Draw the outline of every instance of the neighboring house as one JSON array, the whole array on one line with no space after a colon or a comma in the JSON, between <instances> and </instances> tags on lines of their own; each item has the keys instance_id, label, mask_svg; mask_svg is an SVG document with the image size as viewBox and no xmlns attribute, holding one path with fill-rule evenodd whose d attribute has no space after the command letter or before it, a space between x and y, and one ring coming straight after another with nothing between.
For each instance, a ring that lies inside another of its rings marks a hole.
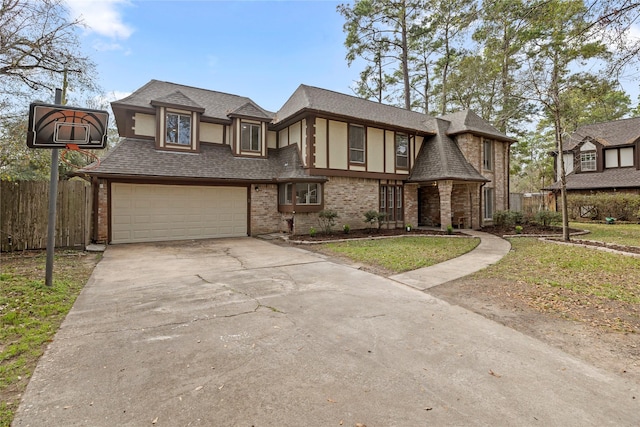
<instances>
[{"instance_id":1,"label":"neighboring house","mask_svg":"<svg viewBox=\"0 0 640 427\"><path fill-rule=\"evenodd\" d=\"M567 194L590 194L598 192L612 193L617 192L640 194L640 117L582 126L575 131L564 144L563 153ZM549 188L557 194L560 190L558 156L557 150L553 155L557 182Z\"/></svg>"},{"instance_id":2,"label":"neighboring house","mask_svg":"<svg viewBox=\"0 0 640 427\"><path fill-rule=\"evenodd\" d=\"M325 209L337 211L339 227L347 223L352 229L366 228L364 212L372 210L386 213L384 227L403 227L408 224L478 228L492 219L493 211L508 209L509 148L514 139L505 136L469 110L437 118L327 90L301 85L277 113L266 111L249 98L160 81L152 80L129 96L112 104L121 142L109 152L96 169L79 171L92 179L95 200L94 239L99 242L119 243L253 235L285 231L306 235L312 227L318 228L318 212Z\"/></svg>"}]
</instances>

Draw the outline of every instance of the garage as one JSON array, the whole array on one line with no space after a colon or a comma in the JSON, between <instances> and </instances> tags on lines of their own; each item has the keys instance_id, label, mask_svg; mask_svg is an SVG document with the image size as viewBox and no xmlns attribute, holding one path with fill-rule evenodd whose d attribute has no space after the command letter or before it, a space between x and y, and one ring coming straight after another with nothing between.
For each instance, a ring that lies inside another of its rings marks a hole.
<instances>
[{"instance_id":1,"label":"garage","mask_svg":"<svg viewBox=\"0 0 640 427\"><path fill-rule=\"evenodd\" d=\"M111 244L211 238L247 236L247 187L195 186L119 183L111 183Z\"/></svg>"}]
</instances>

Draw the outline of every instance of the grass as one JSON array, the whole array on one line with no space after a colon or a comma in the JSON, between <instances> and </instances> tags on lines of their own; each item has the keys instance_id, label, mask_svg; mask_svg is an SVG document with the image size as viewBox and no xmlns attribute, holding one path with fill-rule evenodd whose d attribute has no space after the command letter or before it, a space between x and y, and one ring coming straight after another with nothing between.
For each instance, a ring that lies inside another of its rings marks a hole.
<instances>
[{"instance_id":1,"label":"grass","mask_svg":"<svg viewBox=\"0 0 640 427\"><path fill-rule=\"evenodd\" d=\"M101 255L72 251L58 251L54 261L53 284L50 288L44 285L46 254L40 251L15 254L2 254L0 276L0 426L10 426L21 396L27 385L39 358L54 335L89 277Z\"/></svg>"},{"instance_id":2,"label":"grass","mask_svg":"<svg viewBox=\"0 0 640 427\"><path fill-rule=\"evenodd\" d=\"M461 255L470 251L479 244L479 239L475 238L420 237L403 237L371 240L360 240L348 242L322 244L326 252L348 257L355 261L381 267L390 273L399 273L436 264Z\"/></svg>"},{"instance_id":3,"label":"grass","mask_svg":"<svg viewBox=\"0 0 640 427\"><path fill-rule=\"evenodd\" d=\"M578 237L586 239L631 246L640 246L640 224L624 224L616 223L612 224L592 223L573 222L569 224L571 228L584 229L590 231L590 234Z\"/></svg>"},{"instance_id":4,"label":"grass","mask_svg":"<svg viewBox=\"0 0 640 427\"><path fill-rule=\"evenodd\" d=\"M496 294L502 293L503 297L521 300L538 311L558 314L562 317L587 323L591 325L622 332L640 332L640 314L637 309L640 302L640 263L638 258L615 254L577 246L559 245L530 238L512 239L512 251L498 263L472 275L469 279L491 284L485 291Z\"/></svg>"}]
</instances>

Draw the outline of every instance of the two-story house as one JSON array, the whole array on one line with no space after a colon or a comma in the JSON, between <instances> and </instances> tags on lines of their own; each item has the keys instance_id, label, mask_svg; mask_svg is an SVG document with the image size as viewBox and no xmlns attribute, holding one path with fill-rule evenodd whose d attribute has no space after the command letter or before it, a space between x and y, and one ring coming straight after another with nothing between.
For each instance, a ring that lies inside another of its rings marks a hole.
<instances>
[{"instance_id":1,"label":"two-story house","mask_svg":"<svg viewBox=\"0 0 640 427\"><path fill-rule=\"evenodd\" d=\"M337 212L340 226L347 224L353 229L366 228L364 213L373 210L386 213L384 227L403 227L407 224L477 228L492 219L493 211L508 209L509 146L514 140L502 134L472 112L465 111L437 118L319 88L300 85L278 112L266 111L249 98L171 83L152 80L126 98L113 102L112 106L121 140L105 157L97 168L80 172L91 177L94 191L94 239L99 242L119 243L254 235L284 231L305 234L318 225L318 211L329 209Z\"/></svg>"},{"instance_id":2,"label":"two-story house","mask_svg":"<svg viewBox=\"0 0 640 427\"><path fill-rule=\"evenodd\" d=\"M563 160L565 169L567 194L582 194L622 192L640 194L640 117L632 118L581 126L566 141L563 148ZM560 190L558 159L557 151L552 154L554 158L554 167L557 182L549 188L556 193Z\"/></svg>"}]
</instances>

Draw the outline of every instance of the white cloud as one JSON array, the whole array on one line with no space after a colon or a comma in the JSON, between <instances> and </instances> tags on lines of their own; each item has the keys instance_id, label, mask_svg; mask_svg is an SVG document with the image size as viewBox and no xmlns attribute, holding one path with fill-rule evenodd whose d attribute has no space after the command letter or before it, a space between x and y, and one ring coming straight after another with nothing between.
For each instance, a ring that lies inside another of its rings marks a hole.
<instances>
[{"instance_id":1,"label":"white cloud","mask_svg":"<svg viewBox=\"0 0 640 427\"><path fill-rule=\"evenodd\" d=\"M73 19L79 19L89 28L87 29L100 35L109 37L113 39L127 39L134 31L132 27L123 22L122 15L118 7L129 4L129 0L65 0L68 6Z\"/></svg>"}]
</instances>

